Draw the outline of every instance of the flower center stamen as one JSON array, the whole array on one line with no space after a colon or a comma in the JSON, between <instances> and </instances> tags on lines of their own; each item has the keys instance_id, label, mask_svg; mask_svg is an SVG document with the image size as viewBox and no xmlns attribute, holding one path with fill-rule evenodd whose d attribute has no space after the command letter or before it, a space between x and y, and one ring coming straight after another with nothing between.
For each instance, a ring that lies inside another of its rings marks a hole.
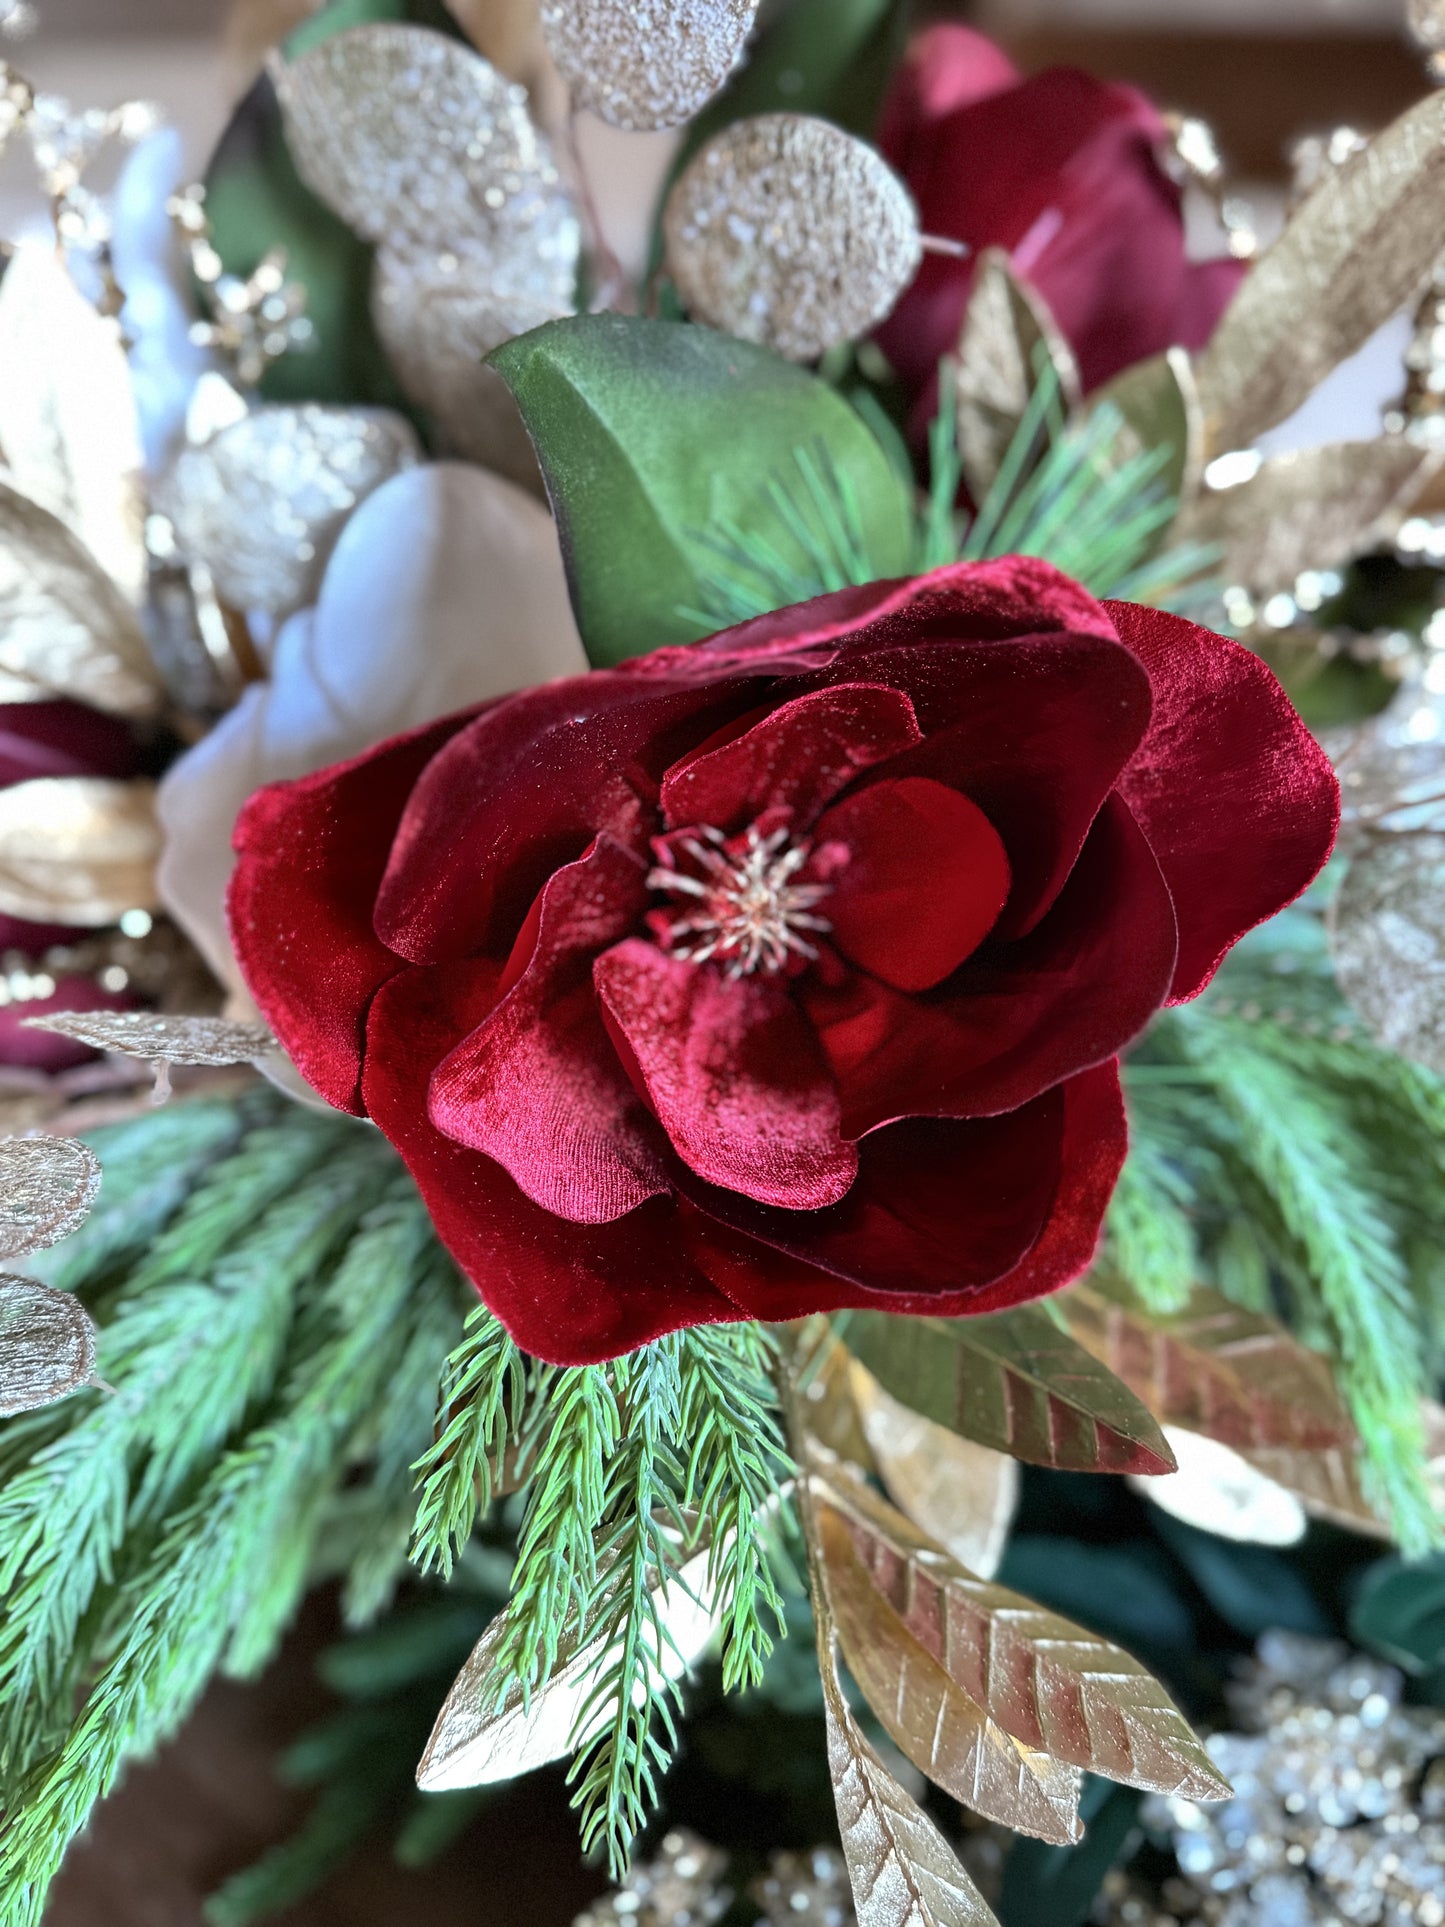
<instances>
[{"instance_id":1,"label":"flower center stamen","mask_svg":"<svg viewBox=\"0 0 1445 1927\"><path fill-rule=\"evenodd\" d=\"M648 872L649 887L687 902L667 914L667 937L672 956L700 963L717 959L732 980L759 971L776 975L795 959L811 963L819 952L803 933L826 933L832 926L813 911L833 887L825 882L798 883L793 881L813 853L810 841L792 841L785 827L763 836L755 825L739 838L729 838L713 827L704 826L671 840L665 847L665 861ZM697 868L678 867L683 857Z\"/></svg>"}]
</instances>

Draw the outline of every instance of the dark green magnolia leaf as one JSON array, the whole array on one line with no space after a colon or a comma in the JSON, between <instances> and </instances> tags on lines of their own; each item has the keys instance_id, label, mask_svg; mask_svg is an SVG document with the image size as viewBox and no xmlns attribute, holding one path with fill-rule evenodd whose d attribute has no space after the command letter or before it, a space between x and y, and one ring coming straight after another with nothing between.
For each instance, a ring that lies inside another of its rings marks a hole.
<instances>
[{"instance_id":1,"label":"dark green magnolia leaf","mask_svg":"<svg viewBox=\"0 0 1445 1927\"><path fill-rule=\"evenodd\" d=\"M287 278L305 285L313 341L269 364L260 392L272 401L371 404L405 408L405 401L386 360L371 319L370 296L373 251L311 193L299 179L285 142L279 108L271 81L263 76L239 105L216 150L206 176L206 208L215 247L228 274L246 279L273 248L285 249Z\"/></svg>"},{"instance_id":2,"label":"dark green magnolia leaf","mask_svg":"<svg viewBox=\"0 0 1445 1927\"><path fill-rule=\"evenodd\" d=\"M1350 1630L1357 1642L1418 1678L1445 1666L1445 1555L1438 1555L1415 1565L1394 1557L1383 1561L1370 1568L1351 1612Z\"/></svg>"},{"instance_id":3,"label":"dark green magnolia leaf","mask_svg":"<svg viewBox=\"0 0 1445 1927\"><path fill-rule=\"evenodd\" d=\"M1328 1637L1332 1630L1329 1618L1293 1562L1274 1548L1232 1542L1162 1513L1151 1522L1154 1529L1187 1571L1220 1618L1251 1642L1273 1627L1316 1638Z\"/></svg>"},{"instance_id":4,"label":"dark green magnolia leaf","mask_svg":"<svg viewBox=\"0 0 1445 1927\"><path fill-rule=\"evenodd\" d=\"M1005 1313L966 1319L919 1319L874 1312L854 1314L847 1327L847 1345L888 1391L936 1422L1026 1462L1072 1471L1160 1474L1176 1469L1173 1456L1155 1418L1124 1384L1065 1333L1042 1306L1024 1306Z\"/></svg>"},{"instance_id":5,"label":"dark green magnolia leaf","mask_svg":"<svg viewBox=\"0 0 1445 1927\"><path fill-rule=\"evenodd\" d=\"M1000 1904L1003 1918L1013 1927L1082 1927L1107 1874L1122 1858L1135 1827L1142 1795L1132 1788L1116 1786L1093 1776L1086 1779L1079 1810L1086 1829L1083 1841L1075 1847L1058 1847L1022 1837L1012 1845L1005 1859Z\"/></svg>"},{"instance_id":6,"label":"dark green magnolia leaf","mask_svg":"<svg viewBox=\"0 0 1445 1927\"><path fill-rule=\"evenodd\" d=\"M407 406L371 320L370 293L373 252L301 182L287 148L274 88L264 75L238 105L205 174L212 241L228 273L245 280L273 248L285 249L287 278L305 285L313 339L308 348L294 350L269 366L260 389L269 400ZM407 22L462 38L460 28L440 0L335 0L300 25L285 43L285 55L293 59L340 32L375 22Z\"/></svg>"},{"instance_id":7,"label":"dark green magnolia leaf","mask_svg":"<svg viewBox=\"0 0 1445 1927\"><path fill-rule=\"evenodd\" d=\"M763 608L781 607L832 587L907 573L912 551L912 502L880 445L856 412L822 382L768 352L698 326L593 314L553 322L505 344L489 358L515 396L538 454L561 534L574 608L588 656L598 666L695 639L725 625L721 614L709 615L710 586L722 568L749 573Z\"/></svg>"}]
</instances>

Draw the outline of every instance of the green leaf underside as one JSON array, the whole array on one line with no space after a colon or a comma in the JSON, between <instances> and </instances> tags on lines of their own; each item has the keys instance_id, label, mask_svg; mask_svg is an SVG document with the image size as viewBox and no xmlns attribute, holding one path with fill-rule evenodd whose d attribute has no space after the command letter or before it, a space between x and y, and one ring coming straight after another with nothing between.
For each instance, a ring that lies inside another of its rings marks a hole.
<instances>
[{"instance_id":1,"label":"green leaf underside","mask_svg":"<svg viewBox=\"0 0 1445 1927\"><path fill-rule=\"evenodd\" d=\"M869 581L908 573L913 547L911 502L886 453L858 414L825 383L769 353L699 326L597 314L554 322L504 345L489 358L514 393L538 452L561 534L575 612L591 661L600 666L702 636L718 625L705 612L713 545L739 543L807 584L815 565L812 547L768 484L775 479L794 494L800 457L829 479L803 518L816 540L827 539L830 502L849 539L862 549Z\"/></svg>"},{"instance_id":2,"label":"green leaf underside","mask_svg":"<svg viewBox=\"0 0 1445 1927\"><path fill-rule=\"evenodd\" d=\"M846 1328L846 1344L887 1390L916 1411L968 1437L1029 1462L1061 1469L1156 1474L1173 1470L1172 1456L1155 1420L1127 1388L1064 1333L1044 1307L1025 1306L1009 1312L965 1319L914 1318L870 1312L852 1314Z\"/></svg>"}]
</instances>

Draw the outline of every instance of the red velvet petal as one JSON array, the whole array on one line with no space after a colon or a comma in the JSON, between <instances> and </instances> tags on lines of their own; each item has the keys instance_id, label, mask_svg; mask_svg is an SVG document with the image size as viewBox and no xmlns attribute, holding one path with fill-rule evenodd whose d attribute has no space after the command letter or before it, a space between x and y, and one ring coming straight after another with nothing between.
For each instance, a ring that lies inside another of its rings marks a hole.
<instances>
[{"instance_id":1,"label":"red velvet petal","mask_svg":"<svg viewBox=\"0 0 1445 1927\"><path fill-rule=\"evenodd\" d=\"M700 683L681 690L606 670L510 696L459 732L428 768L409 799L376 902L376 930L399 955L422 964L484 951L500 956L508 952L524 915L553 870L579 856L600 832L641 851L663 773L700 737L756 704L757 691L747 684Z\"/></svg>"},{"instance_id":2,"label":"red velvet petal","mask_svg":"<svg viewBox=\"0 0 1445 1927\"><path fill-rule=\"evenodd\" d=\"M790 809L795 826L806 828L839 792L864 770L919 743L921 736L908 696L884 685L842 684L786 702L748 730L719 747L683 759L665 774L660 801L668 828L706 824L732 834L743 830L774 806Z\"/></svg>"},{"instance_id":3,"label":"red velvet petal","mask_svg":"<svg viewBox=\"0 0 1445 1927\"><path fill-rule=\"evenodd\" d=\"M857 1171L857 1150L838 1135L839 1100L821 1052L785 981L759 975L730 980L720 969L671 957L639 939L629 939L598 957L593 973L611 1031L681 1160L709 1182L788 1210L817 1210L844 1196Z\"/></svg>"},{"instance_id":4,"label":"red velvet petal","mask_svg":"<svg viewBox=\"0 0 1445 1927\"><path fill-rule=\"evenodd\" d=\"M1203 990L1228 949L1243 933L1282 909L1309 885L1331 852L1338 824L1340 791L1331 764L1304 726L1270 669L1242 646L1178 617L1153 609L1116 602L1108 607L1120 637L1140 658L1154 686L1153 722L1118 785L1154 849L1174 899L1181 941L1169 1001L1185 1001Z\"/></svg>"},{"instance_id":5,"label":"red velvet petal","mask_svg":"<svg viewBox=\"0 0 1445 1927\"><path fill-rule=\"evenodd\" d=\"M1004 842L1014 883L997 931L1000 936L1026 935L1047 912L1072 869L1097 812L1143 739L1152 706L1148 676L1117 641L1082 636L1021 638L1004 650L984 645L936 646L917 664L904 660L895 671L905 687L930 675L932 687L916 696L928 730L925 742L890 765L887 776L927 776L966 793L983 811Z\"/></svg>"},{"instance_id":6,"label":"red velvet petal","mask_svg":"<svg viewBox=\"0 0 1445 1927\"><path fill-rule=\"evenodd\" d=\"M600 946L615 941L639 917L647 899L642 866L628 853L602 838L582 860L558 871L543 889L537 917L527 922L528 956L503 974L500 1002L439 1066L430 1084L429 1109L432 1121L446 1136L496 1159L531 1200L559 1217L586 1224L612 1222L668 1188L663 1166L661 1134L627 1078L603 1027L591 981L591 963Z\"/></svg>"},{"instance_id":7,"label":"red velvet petal","mask_svg":"<svg viewBox=\"0 0 1445 1927\"><path fill-rule=\"evenodd\" d=\"M729 1248L714 1238L706 1249L712 1274L745 1313L761 1320L786 1320L846 1307L873 1308L915 1315L958 1316L1000 1310L1056 1290L1079 1276L1093 1258L1105 1210L1125 1156L1127 1137L1117 1063L1110 1061L1075 1077L1028 1107L1030 1114L1062 1097L1062 1134L1052 1151L1041 1136L1034 1145L1057 1177L1043 1229L1027 1253L1005 1273L988 1283L928 1291L881 1292L800 1266L791 1271L780 1267L779 1254L758 1244ZM963 1128L990 1131L1010 1121L998 1119ZM1021 1152L1027 1141L1019 1126L1008 1126ZM960 1222L960 1243L965 1245L968 1233ZM967 1139L977 1150L982 1138Z\"/></svg>"},{"instance_id":8,"label":"red velvet petal","mask_svg":"<svg viewBox=\"0 0 1445 1927\"><path fill-rule=\"evenodd\" d=\"M67 700L0 705L0 786L47 777L76 775L122 777L136 773L141 763L139 738L125 721Z\"/></svg>"},{"instance_id":9,"label":"red velvet petal","mask_svg":"<svg viewBox=\"0 0 1445 1927\"><path fill-rule=\"evenodd\" d=\"M1018 84L1020 72L1004 51L980 33L952 22L936 25L915 37L891 86L876 139L895 167L906 175L926 161L927 143L936 136L936 122L957 110Z\"/></svg>"},{"instance_id":10,"label":"red velvet petal","mask_svg":"<svg viewBox=\"0 0 1445 1927\"><path fill-rule=\"evenodd\" d=\"M689 1236L673 1203L657 1198L612 1224L582 1227L552 1215L526 1198L499 1164L437 1132L426 1115L427 1087L435 1065L474 1018L463 967L404 971L385 986L373 1004L364 1078L367 1111L398 1150L417 1184L442 1241L523 1350L551 1363L573 1365L603 1361L685 1326L733 1320L738 1310L702 1273L689 1255Z\"/></svg>"},{"instance_id":11,"label":"red velvet petal","mask_svg":"<svg viewBox=\"0 0 1445 1927\"><path fill-rule=\"evenodd\" d=\"M927 778L881 781L846 798L827 811L816 827L818 845L845 845L849 859L833 880L832 892L820 908L830 924L833 941L851 961L898 990L919 992L937 985L971 955L991 929L1008 894L1011 873L1003 845L984 813L962 793Z\"/></svg>"},{"instance_id":12,"label":"red velvet petal","mask_svg":"<svg viewBox=\"0 0 1445 1927\"><path fill-rule=\"evenodd\" d=\"M910 1119L891 1124L861 1140L857 1180L843 1199L828 1209L801 1213L768 1208L679 1171L674 1179L683 1195L720 1222L830 1275L830 1283L887 1294L976 1291L1012 1270L1036 1241L1047 1219L1058 1184L1065 1109L1060 1087L1001 1117L975 1120ZM831 1302L854 1302L846 1295Z\"/></svg>"},{"instance_id":13,"label":"red velvet petal","mask_svg":"<svg viewBox=\"0 0 1445 1927\"><path fill-rule=\"evenodd\" d=\"M376 991L399 967L398 957L375 935L371 911L398 823L416 780L437 751L462 724L450 717L343 764L257 792L240 813L233 840L240 857L227 895L230 931L238 961L255 1000L302 1074L330 1104L361 1115L360 1077L367 1007Z\"/></svg>"},{"instance_id":14,"label":"red velvet petal","mask_svg":"<svg viewBox=\"0 0 1445 1927\"><path fill-rule=\"evenodd\" d=\"M940 990L909 998L860 973L836 987L824 984L816 971L799 980L798 992L822 1040L842 1097L844 1135L854 1137L904 1115L972 1117L1013 1109L1061 1080L1113 1056L1141 1031L1168 994L1178 942L1170 896L1148 844L1120 797L1109 797L1053 910L1029 937L1010 943L988 941Z\"/></svg>"}]
</instances>

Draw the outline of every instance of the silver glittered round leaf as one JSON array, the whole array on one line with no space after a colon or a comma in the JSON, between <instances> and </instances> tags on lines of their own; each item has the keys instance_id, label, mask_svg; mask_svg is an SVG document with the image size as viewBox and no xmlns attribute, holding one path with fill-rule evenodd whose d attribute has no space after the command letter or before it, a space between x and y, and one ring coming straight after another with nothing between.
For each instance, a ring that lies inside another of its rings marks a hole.
<instances>
[{"instance_id":1,"label":"silver glittered round leaf","mask_svg":"<svg viewBox=\"0 0 1445 1927\"><path fill-rule=\"evenodd\" d=\"M79 1139L45 1136L0 1141L0 1260L18 1257L50 1247L78 1228L89 1214L100 1186L101 1170L95 1154Z\"/></svg>"},{"instance_id":2,"label":"silver glittered round leaf","mask_svg":"<svg viewBox=\"0 0 1445 1927\"><path fill-rule=\"evenodd\" d=\"M314 600L330 553L351 513L373 490L420 459L420 449L409 423L392 411L304 405L258 407L200 446L183 451L159 493L159 504L170 517L185 556L208 567L220 596L235 607L280 617Z\"/></svg>"},{"instance_id":3,"label":"silver glittered round leaf","mask_svg":"<svg viewBox=\"0 0 1445 1927\"><path fill-rule=\"evenodd\" d=\"M1367 826L1396 831L1424 828L1445 829L1445 658L1434 656L1406 679L1386 709L1361 724L1329 732L1324 741L1340 776L1345 833Z\"/></svg>"},{"instance_id":4,"label":"silver glittered round leaf","mask_svg":"<svg viewBox=\"0 0 1445 1927\"><path fill-rule=\"evenodd\" d=\"M690 119L722 86L739 62L758 8L758 0L542 0L541 19L549 51L572 91L574 101L619 128L635 131L675 128Z\"/></svg>"},{"instance_id":5,"label":"silver glittered round leaf","mask_svg":"<svg viewBox=\"0 0 1445 1927\"><path fill-rule=\"evenodd\" d=\"M572 200L527 109L525 92L461 42L426 29L398 24L371 24L337 34L276 72L289 149L306 184L366 240L440 263L464 249L483 252L498 271L531 278L535 299L567 304L573 291L581 238Z\"/></svg>"},{"instance_id":6,"label":"silver glittered round leaf","mask_svg":"<svg viewBox=\"0 0 1445 1927\"><path fill-rule=\"evenodd\" d=\"M800 115L775 114L739 121L705 145L672 189L665 212L666 261L684 303L694 315L733 335L802 362L866 333L887 314L915 273L922 253L916 212L906 189L874 149L826 122Z\"/></svg>"},{"instance_id":7,"label":"silver glittered round leaf","mask_svg":"<svg viewBox=\"0 0 1445 1927\"><path fill-rule=\"evenodd\" d=\"M444 269L413 254L396 254L384 247L377 252L372 285L372 311L377 330L393 370L411 402L430 416L438 452L471 460L524 486L540 488L540 470L517 405L502 379L482 358L502 343L569 311L569 307L536 298L528 289L510 290L468 254Z\"/></svg>"},{"instance_id":8,"label":"silver glittered round leaf","mask_svg":"<svg viewBox=\"0 0 1445 1927\"><path fill-rule=\"evenodd\" d=\"M1332 911L1332 943L1338 983L1379 1043L1437 1072L1445 1073L1445 832L1425 831L1406 834L1375 834L1357 845Z\"/></svg>"},{"instance_id":9,"label":"silver glittered round leaf","mask_svg":"<svg viewBox=\"0 0 1445 1927\"><path fill-rule=\"evenodd\" d=\"M276 1041L265 1025L209 1016L172 1016L149 1012L54 1012L24 1021L27 1027L70 1037L93 1048L121 1053L151 1062L221 1067L252 1063L278 1049Z\"/></svg>"},{"instance_id":10,"label":"silver glittered round leaf","mask_svg":"<svg viewBox=\"0 0 1445 1927\"><path fill-rule=\"evenodd\" d=\"M77 1299L27 1278L0 1274L0 1417L8 1417L51 1404L88 1384L93 1378L96 1358L96 1333L93 1323Z\"/></svg>"}]
</instances>

